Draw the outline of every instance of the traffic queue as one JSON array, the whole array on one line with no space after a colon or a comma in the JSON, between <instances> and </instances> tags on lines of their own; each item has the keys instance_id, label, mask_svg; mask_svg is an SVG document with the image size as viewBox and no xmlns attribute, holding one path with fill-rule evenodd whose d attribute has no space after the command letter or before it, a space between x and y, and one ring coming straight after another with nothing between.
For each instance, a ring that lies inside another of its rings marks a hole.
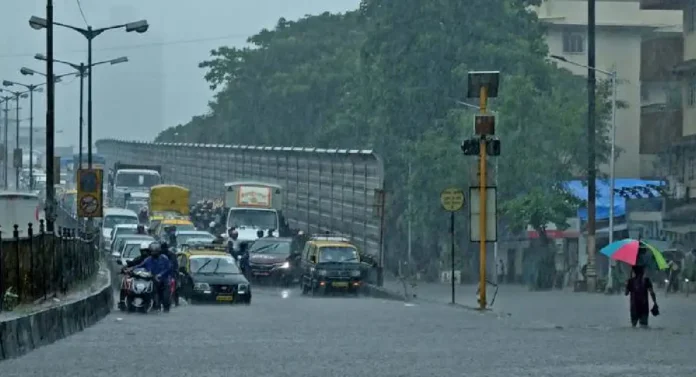
<instances>
[{"instance_id":1,"label":"traffic queue","mask_svg":"<svg viewBox=\"0 0 696 377\"><path fill-rule=\"evenodd\" d=\"M291 229L283 212L283 188L278 185L255 181L238 181L226 183L221 190L225 199L206 200L190 203L190 190L182 186L165 184L151 177L159 172L156 166L147 171L143 167L121 164L117 173L110 173L110 189L118 189L118 193L107 193L105 197L118 199L110 200L97 223L100 229L99 248L111 256L123 274L119 304L120 310L147 312L154 310L168 311L171 303L176 307L183 299L189 303L210 302L251 304L252 294L251 283L280 285L286 287L299 284L302 294L320 295L331 292L358 294L372 261L363 256L349 238L327 234L310 236ZM75 193L65 191L63 198L64 205L75 200Z\"/></svg>"}]
</instances>

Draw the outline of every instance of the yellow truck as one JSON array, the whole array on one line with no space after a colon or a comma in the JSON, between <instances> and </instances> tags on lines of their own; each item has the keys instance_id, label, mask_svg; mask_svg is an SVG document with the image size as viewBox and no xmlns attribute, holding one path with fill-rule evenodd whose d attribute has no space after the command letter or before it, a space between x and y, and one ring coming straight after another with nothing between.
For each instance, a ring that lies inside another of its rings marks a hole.
<instances>
[{"instance_id":1,"label":"yellow truck","mask_svg":"<svg viewBox=\"0 0 696 377\"><path fill-rule=\"evenodd\" d=\"M184 187L173 185L156 185L150 188L150 196L149 211L151 217L172 218L172 217L179 218L183 217L187 219L190 213L189 201L190 199L190 190Z\"/></svg>"}]
</instances>

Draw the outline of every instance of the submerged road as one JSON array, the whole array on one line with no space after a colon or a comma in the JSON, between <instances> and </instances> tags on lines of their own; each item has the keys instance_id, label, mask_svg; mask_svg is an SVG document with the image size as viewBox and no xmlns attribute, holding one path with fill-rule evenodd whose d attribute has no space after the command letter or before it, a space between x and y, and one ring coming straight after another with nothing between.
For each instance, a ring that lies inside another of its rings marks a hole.
<instances>
[{"instance_id":1,"label":"submerged road","mask_svg":"<svg viewBox=\"0 0 696 377\"><path fill-rule=\"evenodd\" d=\"M273 288L261 288L256 290L252 306L183 306L166 315L143 315L115 312L85 331L16 359L0 362L0 377L83 376L217 376L343 376L468 376L504 377L513 376L596 376L656 375L693 377L695 370L692 346L694 332L665 321L648 330L632 329L622 320L611 321L593 306L576 315L589 325L595 317L595 326L561 326L521 314L524 308L520 307L517 314L491 313L483 314L434 302L420 301L414 304L365 298L313 298L301 296L298 290L284 291ZM538 295L534 304L545 302L546 316L560 318L568 312L567 307L582 308L583 295L564 295L564 302ZM550 308L558 308L556 315Z\"/></svg>"}]
</instances>

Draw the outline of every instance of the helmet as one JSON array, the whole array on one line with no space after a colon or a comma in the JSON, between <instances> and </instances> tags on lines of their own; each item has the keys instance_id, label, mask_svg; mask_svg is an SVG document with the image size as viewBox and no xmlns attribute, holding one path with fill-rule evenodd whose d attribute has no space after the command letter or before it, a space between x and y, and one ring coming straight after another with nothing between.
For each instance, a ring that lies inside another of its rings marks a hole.
<instances>
[{"instance_id":1,"label":"helmet","mask_svg":"<svg viewBox=\"0 0 696 377\"><path fill-rule=\"evenodd\" d=\"M150 244L149 242L149 248L150 252L153 252L157 251L157 252L161 251L160 245L159 244L155 242L151 242Z\"/></svg>"}]
</instances>

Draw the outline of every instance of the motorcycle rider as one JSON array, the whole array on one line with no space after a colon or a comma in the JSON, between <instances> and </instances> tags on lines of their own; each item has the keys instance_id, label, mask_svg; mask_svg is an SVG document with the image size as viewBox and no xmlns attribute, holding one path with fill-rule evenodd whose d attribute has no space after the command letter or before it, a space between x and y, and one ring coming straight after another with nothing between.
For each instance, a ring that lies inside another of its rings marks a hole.
<instances>
[{"instance_id":1,"label":"motorcycle rider","mask_svg":"<svg viewBox=\"0 0 696 377\"><path fill-rule=\"evenodd\" d=\"M131 260L126 262L126 266L121 269L121 273L125 274L130 268L138 265L142 263L150 254L150 242L143 242L140 247L140 255L135 258ZM125 305L125 301L127 293L123 284L121 286L118 307L121 308Z\"/></svg>"},{"instance_id":2,"label":"motorcycle rider","mask_svg":"<svg viewBox=\"0 0 696 377\"><path fill-rule=\"evenodd\" d=\"M143 224L147 223L149 219L147 206L146 208L145 206L141 208L138 214L139 223L142 224Z\"/></svg>"},{"instance_id":3,"label":"motorcycle rider","mask_svg":"<svg viewBox=\"0 0 696 377\"><path fill-rule=\"evenodd\" d=\"M137 225L136 234L143 235L147 234L146 233L146 230L144 225L143 224L139 224Z\"/></svg>"},{"instance_id":4,"label":"motorcycle rider","mask_svg":"<svg viewBox=\"0 0 696 377\"><path fill-rule=\"evenodd\" d=\"M161 253L160 245L153 243L149 254L152 254L134 268L144 268L154 276L154 289L158 299L158 305L162 306L165 313L169 312L171 303L170 300L170 288L171 262L169 258Z\"/></svg>"},{"instance_id":5,"label":"motorcycle rider","mask_svg":"<svg viewBox=\"0 0 696 377\"><path fill-rule=\"evenodd\" d=\"M161 253L169 258L171 265L171 278L176 282L178 278L179 269L178 262L176 255L169 246L166 242L161 242ZM175 289L172 299L175 306L179 306L179 294L178 289Z\"/></svg>"},{"instance_id":6,"label":"motorcycle rider","mask_svg":"<svg viewBox=\"0 0 696 377\"><path fill-rule=\"evenodd\" d=\"M238 258L239 246L238 237L238 233L235 229L230 229L228 232L229 237L228 241L227 248L228 253L234 257L236 259Z\"/></svg>"}]
</instances>

